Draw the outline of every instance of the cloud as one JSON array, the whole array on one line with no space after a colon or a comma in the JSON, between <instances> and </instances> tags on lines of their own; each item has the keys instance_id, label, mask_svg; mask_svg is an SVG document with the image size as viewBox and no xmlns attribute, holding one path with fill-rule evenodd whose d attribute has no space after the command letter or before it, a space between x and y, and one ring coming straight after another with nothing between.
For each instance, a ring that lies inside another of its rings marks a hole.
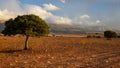
<instances>
[{"instance_id":1,"label":"cloud","mask_svg":"<svg viewBox=\"0 0 120 68\"><path fill-rule=\"evenodd\" d=\"M90 18L90 16L86 14L83 15L79 17L82 19L89 18Z\"/></svg>"},{"instance_id":2,"label":"cloud","mask_svg":"<svg viewBox=\"0 0 120 68\"><path fill-rule=\"evenodd\" d=\"M22 11L21 8L20 2L17 0L0 0L0 9L2 10L6 9L12 11L17 11L15 12Z\"/></svg>"},{"instance_id":3,"label":"cloud","mask_svg":"<svg viewBox=\"0 0 120 68\"><path fill-rule=\"evenodd\" d=\"M2 21L7 20L11 18L14 18L15 16L15 14L11 11L6 10L8 9L3 9L5 10L0 10L0 20L4 20Z\"/></svg>"},{"instance_id":4,"label":"cloud","mask_svg":"<svg viewBox=\"0 0 120 68\"><path fill-rule=\"evenodd\" d=\"M84 14L80 16L74 18L74 17L71 19L67 17L59 16L52 14L54 13L49 12L54 10L52 9L48 11L49 10L45 9L45 6L43 7L37 5L25 4L20 3L18 0L0 0L0 21L4 21L3 20L5 21L11 18L14 18L18 15L29 14L33 14L37 15L43 19L47 22L50 23L63 24L67 24L71 25L74 24L79 25L77 24L82 25L97 25L102 23L99 22L102 22L98 19L94 20L90 19L93 18L87 14ZM45 4L49 6L50 5L55 6L53 5L49 3L50 4Z\"/></svg>"},{"instance_id":5,"label":"cloud","mask_svg":"<svg viewBox=\"0 0 120 68\"><path fill-rule=\"evenodd\" d=\"M25 12L29 14L34 14L40 16L43 20L44 18L44 20L53 15L52 13L48 12L39 6L35 5L27 5L24 7L26 10ZM26 9L26 8L27 8L28 9Z\"/></svg>"},{"instance_id":6,"label":"cloud","mask_svg":"<svg viewBox=\"0 0 120 68\"><path fill-rule=\"evenodd\" d=\"M96 23L100 23L101 21L100 20L96 20Z\"/></svg>"},{"instance_id":7,"label":"cloud","mask_svg":"<svg viewBox=\"0 0 120 68\"><path fill-rule=\"evenodd\" d=\"M68 18L64 17L56 16L53 15L47 19L49 20L47 21L52 22L56 22L56 24L65 24L72 25L72 20Z\"/></svg>"},{"instance_id":8,"label":"cloud","mask_svg":"<svg viewBox=\"0 0 120 68\"><path fill-rule=\"evenodd\" d=\"M59 8L54 5L50 3L48 4L43 4L45 10L54 11L54 10L58 10Z\"/></svg>"},{"instance_id":9,"label":"cloud","mask_svg":"<svg viewBox=\"0 0 120 68\"><path fill-rule=\"evenodd\" d=\"M26 5L25 9L26 7L27 9L26 10L28 14L34 14L39 16L43 19L47 21L49 23L63 24L69 24L70 25L72 21L71 20L71 19L65 17L57 16L53 14L52 13L45 10L43 10L45 9L41 7L36 5Z\"/></svg>"},{"instance_id":10,"label":"cloud","mask_svg":"<svg viewBox=\"0 0 120 68\"><path fill-rule=\"evenodd\" d=\"M88 26L101 25L100 21L101 23L101 21L97 19L97 20L90 19L93 17L88 16L90 15L85 14L74 18L73 17L73 21L74 23L72 24L77 25L83 25Z\"/></svg>"},{"instance_id":11,"label":"cloud","mask_svg":"<svg viewBox=\"0 0 120 68\"><path fill-rule=\"evenodd\" d=\"M63 3L66 3L66 0L59 0Z\"/></svg>"},{"instance_id":12,"label":"cloud","mask_svg":"<svg viewBox=\"0 0 120 68\"><path fill-rule=\"evenodd\" d=\"M71 22L71 19L67 18L68 17L57 16L48 11L41 7L36 5L26 4L22 4L17 0L4 0L0 1L0 6L3 6L1 7L0 8L0 22L1 20L5 20L5 21L11 18L14 18L18 15L29 14L33 14L37 15L48 22L49 23L65 24L71 24L72 20ZM54 6L52 4L49 5ZM11 5L10 7L8 6ZM13 8L14 6L14 10ZM51 10L53 10L52 8ZM5 5L2 5L3 4ZM55 8L54 9L55 11Z\"/></svg>"},{"instance_id":13,"label":"cloud","mask_svg":"<svg viewBox=\"0 0 120 68\"><path fill-rule=\"evenodd\" d=\"M3 21L8 20L8 19L16 17L18 14L21 15L23 10L22 9L19 1L17 0L0 0L0 22L2 20Z\"/></svg>"}]
</instances>

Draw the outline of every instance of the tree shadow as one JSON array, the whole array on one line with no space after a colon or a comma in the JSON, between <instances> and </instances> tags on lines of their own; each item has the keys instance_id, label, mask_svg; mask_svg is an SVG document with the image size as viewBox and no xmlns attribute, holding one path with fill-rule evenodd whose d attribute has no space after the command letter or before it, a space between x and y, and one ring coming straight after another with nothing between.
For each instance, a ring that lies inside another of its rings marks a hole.
<instances>
[{"instance_id":1,"label":"tree shadow","mask_svg":"<svg viewBox=\"0 0 120 68\"><path fill-rule=\"evenodd\" d=\"M4 50L0 51L0 53L11 53L22 52L24 50Z\"/></svg>"}]
</instances>

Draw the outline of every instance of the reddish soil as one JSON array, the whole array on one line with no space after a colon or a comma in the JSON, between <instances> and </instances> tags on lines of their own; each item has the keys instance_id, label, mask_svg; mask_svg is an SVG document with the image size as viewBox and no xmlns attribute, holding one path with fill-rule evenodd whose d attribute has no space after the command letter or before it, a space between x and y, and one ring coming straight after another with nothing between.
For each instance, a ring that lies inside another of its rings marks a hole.
<instances>
[{"instance_id":1,"label":"reddish soil","mask_svg":"<svg viewBox=\"0 0 120 68\"><path fill-rule=\"evenodd\" d=\"M89 38L71 37L34 37L30 37L29 40L29 48L31 49L24 51L26 50L22 50L24 46L25 37L8 37L0 36L0 68L120 68L120 39L116 38L114 39L108 40L104 38Z\"/></svg>"}]
</instances>

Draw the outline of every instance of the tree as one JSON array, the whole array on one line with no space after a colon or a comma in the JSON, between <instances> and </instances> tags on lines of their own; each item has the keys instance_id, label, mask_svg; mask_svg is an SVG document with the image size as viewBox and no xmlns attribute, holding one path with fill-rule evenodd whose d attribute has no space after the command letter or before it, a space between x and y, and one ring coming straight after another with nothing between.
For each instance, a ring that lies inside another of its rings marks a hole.
<instances>
[{"instance_id":1,"label":"tree","mask_svg":"<svg viewBox=\"0 0 120 68\"><path fill-rule=\"evenodd\" d=\"M108 31L110 30L104 32L104 37L109 38L116 38L117 37L117 33L113 31Z\"/></svg>"},{"instance_id":2,"label":"tree","mask_svg":"<svg viewBox=\"0 0 120 68\"><path fill-rule=\"evenodd\" d=\"M14 19L11 19L5 22L5 29L1 32L5 35L12 35L21 34L26 36L26 38L24 50L27 50L28 48L28 40L30 36L41 36L45 35L49 33L49 28L45 21L38 17L38 16L31 14L30 15L26 15L18 16Z\"/></svg>"}]
</instances>

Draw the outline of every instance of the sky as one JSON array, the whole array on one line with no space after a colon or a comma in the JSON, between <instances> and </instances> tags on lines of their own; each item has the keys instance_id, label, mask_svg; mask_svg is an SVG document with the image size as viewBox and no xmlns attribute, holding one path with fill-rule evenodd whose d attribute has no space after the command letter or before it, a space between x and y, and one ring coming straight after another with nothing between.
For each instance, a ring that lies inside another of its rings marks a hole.
<instances>
[{"instance_id":1,"label":"sky","mask_svg":"<svg viewBox=\"0 0 120 68\"><path fill-rule=\"evenodd\" d=\"M11 18L14 18L19 15L29 14L33 14L37 15L41 18L43 19L48 23L62 24L75 25L95 26L101 25L104 26L109 26L115 28L120 29L120 0L0 0L0 21L5 21Z\"/></svg>"}]
</instances>

